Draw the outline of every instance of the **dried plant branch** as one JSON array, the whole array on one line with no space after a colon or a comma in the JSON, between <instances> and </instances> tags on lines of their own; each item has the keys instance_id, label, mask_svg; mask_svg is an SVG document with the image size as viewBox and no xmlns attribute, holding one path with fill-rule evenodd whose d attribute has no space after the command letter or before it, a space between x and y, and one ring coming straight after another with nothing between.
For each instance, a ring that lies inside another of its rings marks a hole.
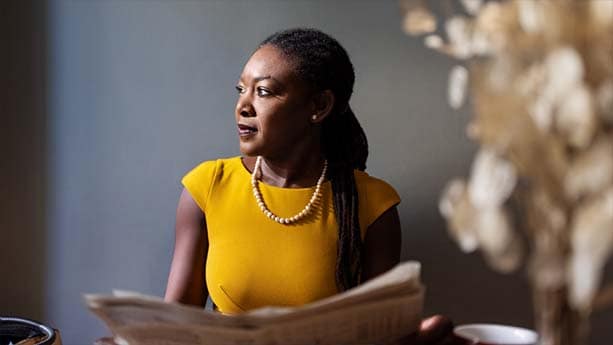
<instances>
[{"instance_id":1,"label":"dried plant branch","mask_svg":"<svg viewBox=\"0 0 613 345\"><path fill-rule=\"evenodd\" d=\"M613 307L613 283L612 283L602 288L597 294L592 303L594 312L601 311Z\"/></svg>"},{"instance_id":2,"label":"dried plant branch","mask_svg":"<svg viewBox=\"0 0 613 345\"><path fill-rule=\"evenodd\" d=\"M462 0L466 14L446 13L446 20L436 20L425 2L405 0L414 5L407 12L416 11L409 34L427 34L424 40L426 46L462 61L450 74L448 92L449 104L454 108L460 108L468 94L475 115L466 130L470 137L481 145L468 180L453 179L446 188L439 205L441 212L448 222L450 233L464 251L481 250L487 263L494 269L507 272L520 266L524 247L518 244L514 225L520 224L527 233L530 251L526 263L533 288L537 324L543 345L584 343L587 322L590 311L613 305L613 286L597 293L604 265L613 251L613 57L613 1L585 0L543 1L494 1ZM504 188L506 180L495 174L508 164L513 167L513 182L510 194ZM519 203L512 221L504 204L509 198ZM451 2L443 2L452 11Z\"/></svg>"}]
</instances>

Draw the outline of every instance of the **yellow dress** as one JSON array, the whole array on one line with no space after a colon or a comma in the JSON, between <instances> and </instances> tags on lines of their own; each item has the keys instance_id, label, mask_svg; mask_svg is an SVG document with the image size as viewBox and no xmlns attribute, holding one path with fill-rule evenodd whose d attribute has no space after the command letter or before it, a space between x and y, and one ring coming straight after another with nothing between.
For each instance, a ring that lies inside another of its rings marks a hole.
<instances>
[{"instance_id":1,"label":"yellow dress","mask_svg":"<svg viewBox=\"0 0 613 345\"><path fill-rule=\"evenodd\" d=\"M323 201L316 211L298 223L291 225L281 225L267 218L258 207L252 192L250 172L245 168L240 157L203 162L183 177L182 184L205 214L208 233L209 247L206 262L206 282L209 294L220 311L227 314L233 314L268 305L285 306L299 306L338 293L335 281L335 269L338 229L334 212L331 183L327 181L322 185ZM368 226L387 210L400 202L399 196L390 185L363 172L356 170L355 175L359 198L359 217L363 239ZM259 187L268 208L280 217L289 217L302 210L312 195L315 188L282 188L260 183Z\"/></svg>"}]
</instances>

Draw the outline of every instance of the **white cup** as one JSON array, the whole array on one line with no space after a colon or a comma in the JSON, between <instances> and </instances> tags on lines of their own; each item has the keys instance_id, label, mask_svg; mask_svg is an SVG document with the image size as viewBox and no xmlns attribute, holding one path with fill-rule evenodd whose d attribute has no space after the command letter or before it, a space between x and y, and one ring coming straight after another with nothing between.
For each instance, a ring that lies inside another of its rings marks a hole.
<instances>
[{"instance_id":1,"label":"white cup","mask_svg":"<svg viewBox=\"0 0 613 345\"><path fill-rule=\"evenodd\" d=\"M494 324L468 324L454 327L454 334L459 337L465 340L470 344L477 345L537 345L538 337L537 333L529 329L511 326Z\"/></svg>"}]
</instances>

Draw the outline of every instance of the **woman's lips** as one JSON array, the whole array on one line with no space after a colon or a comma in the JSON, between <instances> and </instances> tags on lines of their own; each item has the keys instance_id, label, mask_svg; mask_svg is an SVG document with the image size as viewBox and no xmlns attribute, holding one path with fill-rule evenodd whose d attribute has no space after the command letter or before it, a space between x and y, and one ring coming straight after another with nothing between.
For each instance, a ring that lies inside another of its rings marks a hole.
<instances>
[{"instance_id":1,"label":"woman's lips","mask_svg":"<svg viewBox=\"0 0 613 345\"><path fill-rule=\"evenodd\" d=\"M257 132L257 128L249 126L242 124L238 124L238 132L240 137L244 137L252 135Z\"/></svg>"}]
</instances>

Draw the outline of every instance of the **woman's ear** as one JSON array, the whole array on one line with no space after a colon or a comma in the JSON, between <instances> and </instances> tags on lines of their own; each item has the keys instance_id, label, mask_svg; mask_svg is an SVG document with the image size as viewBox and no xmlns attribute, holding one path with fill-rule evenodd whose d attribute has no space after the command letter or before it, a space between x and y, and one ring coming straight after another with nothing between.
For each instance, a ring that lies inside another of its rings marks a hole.
<instances>
[{"instance_id":1,"label":"woman's ear","mask_svg":"<svg viewBox=\"0 0 613 345\"><path fill-rule=\"evenodd\" d=\"M313 111L311 117L311 123L316 124L321 123L331 112L334 106L335 102L335 97L332 91L328 89L321 92L317 94L313 97Z\"/></svg>"}]
</instances>

